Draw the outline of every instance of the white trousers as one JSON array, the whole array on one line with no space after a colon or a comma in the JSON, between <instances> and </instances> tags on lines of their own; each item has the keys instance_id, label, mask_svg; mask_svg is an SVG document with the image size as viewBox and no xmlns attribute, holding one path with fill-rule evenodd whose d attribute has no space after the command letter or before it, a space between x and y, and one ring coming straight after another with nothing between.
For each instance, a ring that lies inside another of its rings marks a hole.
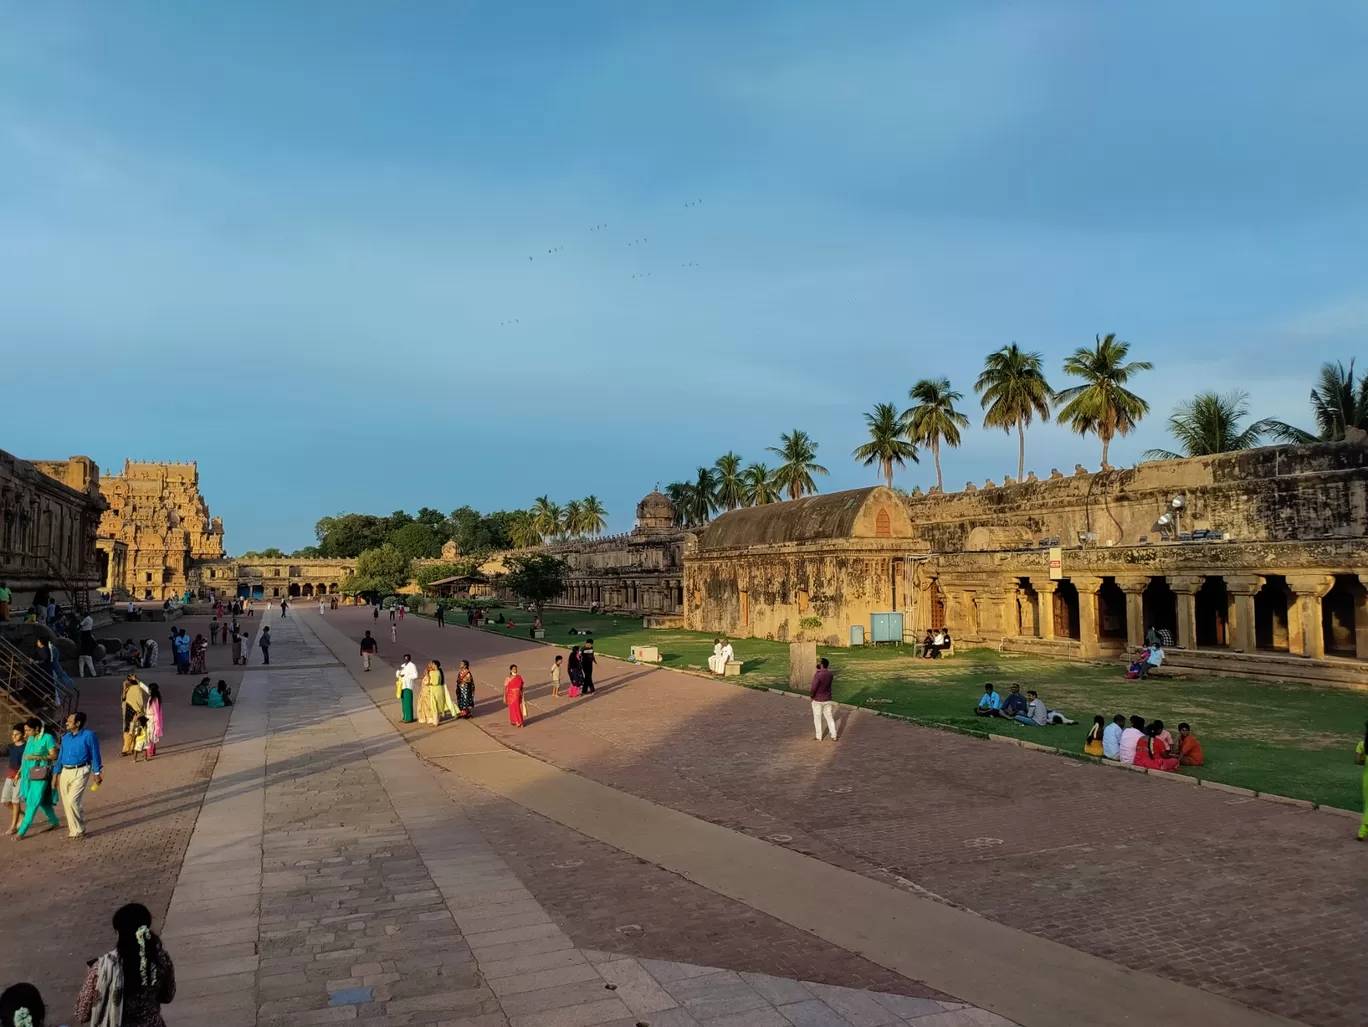
<instances>
[{"instance_id":1,"label":"white trousers","mask_svg":"<svg viewBox=\"0 0 1368 1027\"><path fill-rule=\"evenodd\" d=\"M91 678L97 676L93 656L84 654L79 656L78 661L78 672L80 677L84 678L88 667Z\"/></svg>"},{"instance_id":2,"label":"white trousers","mask_svg":"<svg viewBox=\"0 0 1368 1027\"><path fill-rule=\"evenodd\" d=\"M59 793L66 816L70 837L77 837L85 832L83 805L85 792L91 776L91 769L87 767L62 769L58 779Z\"/></svg>"},{"instance_id":3,"label":"white trousers","mask_svg":"<svg viewBox=\"0 0 1368 1027\"><path fill-rule=\"evenodd\" d=\"M834 717L834 702L829 701L825 702L812 701L812 706L814 726L817 740L822 740L823 734L823 716L832 741L837 739L837 730Z\"/></svg>"}]
</instances>

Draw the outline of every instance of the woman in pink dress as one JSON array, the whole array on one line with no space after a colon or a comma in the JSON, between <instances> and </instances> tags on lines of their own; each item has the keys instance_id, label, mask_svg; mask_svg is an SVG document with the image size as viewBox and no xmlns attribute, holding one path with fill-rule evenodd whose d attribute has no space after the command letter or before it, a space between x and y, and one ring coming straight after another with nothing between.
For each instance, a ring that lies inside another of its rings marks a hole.
<instances>
[{"instance_id":1,"label":"woman in pink dress","mask_svg":"<svg viewBox=\"0 0 1368 1027\"><path fill-rule=\"evenodd\" d=\"M511 665L508 677L505 682L505 703L508 708L510 724L519 727L525 726L525 720L523 696L524 681L519 673L516 665Z\"/></svg>"},{"instance_id":2,"label":"woman in pink dress","mask_svg":"<svg viewBox=\"0 0 1368 1027\"><path fill-rule=\"evenodd\" d=\"M148 698L146 706L146 716L148 721L147 732L147 744L145 752L146 758L153 758L156 753L156 747L163 733L163 723L162 700L158 684L151 682L148 686Z\"/></svg>"}]
</instances>

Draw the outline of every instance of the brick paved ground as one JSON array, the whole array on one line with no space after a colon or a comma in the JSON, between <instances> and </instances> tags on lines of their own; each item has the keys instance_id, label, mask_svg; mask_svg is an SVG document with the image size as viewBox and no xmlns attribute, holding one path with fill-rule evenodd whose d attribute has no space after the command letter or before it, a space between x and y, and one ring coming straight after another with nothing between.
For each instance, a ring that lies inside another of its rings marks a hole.
<instances>
[{"instance_id":1,"label":"brick paved ground","mask_svg":"<svg viewBox=\"0 0 1368 1027\"><path fill-rule=\"evenodd\" d=\"M523 732L508 728L495 695L509 661L519 661L529 681L544 680L550 649L410 618L401 629L401 644L420 658L471 659L480 683L482 726L500 741L558 766L684 812L777 842L883 880L898 880L1023 930L1312 1024L1335 1027L1361 1023L1368 996L1368 862L1352 840L1352 823L1329 815L1139 776L860 714L848 718L839 744L813 742L809 707L803 701L693 677L600 660L600 694L589 701L549 700L545 685L530 691L533 718ZM330 623L360 635L362 610L330 614ZM406 732L415 742L443 729L414 727ZM383 700L387 681L377 680L371 692Z\"/></svg>"},{"instance_id":2,"label":"brick paved ground","mask_svg":"<svg viewBox=\"0 0 1368 1027\"><path fill-rule=\"evenodd\" d=\"M296 666L249 673L168 914L164 937L180 968L181 996L166 1012L170 1024L260 1025L266 1027L362 1019L378 1025L445 1024L454 1027L588 1027L594 1025L824 1027L1008 1027L1007 1021L951 1001L854 990L705 966L644 960L578 947L442 789L453 777L426 766L404 745L344 669L303 662L318 650L298 621L280 627L282 648L297 655ZM599 880L598 901L614 909L619 898L613 880ZM523 829L510 843L534 837Z\"/></svg>"},{"instance_id":3,"label":"brick paved ground","mask_svg":"<svg viewBox=\"0 0 1368 1027\"><path fill-rule=\"evenodd\" d=\"M142 901L159 918L164 914L217 754L229 712L189 706L191 680L176 675L165 662L156 670L139 672L162 686L166 734L156 760L146 763L120 759L121 719L118 675L80 681L83 706L98 737L106 763L105 784L86 800L88 839L69 843L65 825L58 831L34 828L22 843L0 838L0 885L7 923L37 925L20 943L12 931L0 949L0 981L39 981L52 1009L65 1016L72 1007L84 975L86 960L100 954L113 934L108 922L115 908L127 901ZM237 683L226 660L216 676ZM118 634L118 630L101 629L101 634Z\"/></svg>"}]
</instances>

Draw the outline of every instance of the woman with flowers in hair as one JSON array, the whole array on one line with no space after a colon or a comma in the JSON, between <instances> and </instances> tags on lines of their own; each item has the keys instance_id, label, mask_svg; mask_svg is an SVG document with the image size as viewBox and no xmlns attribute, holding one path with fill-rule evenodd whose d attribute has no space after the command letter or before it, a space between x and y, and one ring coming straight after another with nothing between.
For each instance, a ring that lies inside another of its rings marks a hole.
<instances>
[{"instance_id":1,"label":"woman with flowers in hair","mask_svg":"<svg viewBox=\"0 0 1368 1027\"><path fill-rule=\"evenodd\" d=\"M151 930L151 914L144 905L134 903L123 906L114 914L113 924L117 937L116 947L93 962L78 998L75 1014L77 1022L95 1027L166 1027L160 1011L162 1005L172 1001L176 991L174 967L159 939Z\"/></svg>"},{"instance_id":2,"label":"woman with flowers in hair","mask_svg":"<svg viewBox=\"0 0 1368 1027\"><path fill-rule=\"evenodd\" d=\"M7 988L0 995L0 1027L46 1027L46 1014L45 1005L36 986L29 983L18 983Z\"/></svg>"}]
</instances>

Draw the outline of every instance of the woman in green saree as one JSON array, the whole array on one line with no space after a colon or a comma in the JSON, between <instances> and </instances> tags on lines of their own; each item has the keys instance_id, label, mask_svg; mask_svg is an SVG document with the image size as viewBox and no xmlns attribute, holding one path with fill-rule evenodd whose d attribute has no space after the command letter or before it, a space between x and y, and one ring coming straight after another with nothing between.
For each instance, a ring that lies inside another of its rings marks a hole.
<instances>
[{"instance_id":1,"label":"woman in green saree","mask_svg":"<svg viewBox=\"0 0 1368 1027\"><path fill-rule=\"evenodd\" d=\"M51 776L53 762L58 754L54 737L48 733L39 718L30 718L26 723L26 742L23 767L23 791L26 805L24 815L15 836L16 840L22 840L40 808L46 816L50 826L56 828L60 823L54 807ZM40 776L35 779L35 771Z\"/></svg>"}]
</instances>

